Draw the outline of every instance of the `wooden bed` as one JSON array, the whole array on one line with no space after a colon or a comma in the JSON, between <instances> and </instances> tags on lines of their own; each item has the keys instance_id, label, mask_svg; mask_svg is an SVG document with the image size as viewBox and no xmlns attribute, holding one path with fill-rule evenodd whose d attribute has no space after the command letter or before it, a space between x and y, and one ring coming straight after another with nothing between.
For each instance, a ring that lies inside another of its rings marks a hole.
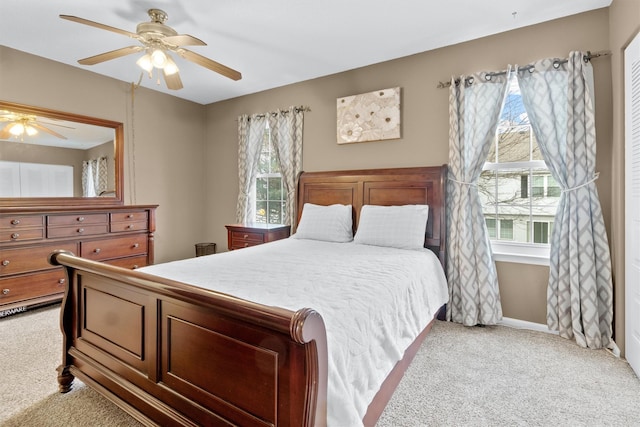
<instances>
[{"instance_id":1,"label":"wooden bed","mask_svg":"<svg viewBox=\"0 0 640 427\"><path fill-rule=\"evenodd\" d=\"M65 266L68 282L61 310L61 327L63 335L63 360L57 372L60 392L69 392L75 376L146 425L326 426L327 372L327 341L323 319L312 307L294 311L259 304L137 271L128 270L76 257L67 252L57 251L50 255L50 263ZM353 204L355 226L362 204L386 205L429 204L429 217L424 245L434 251L444 266L445 254L445 166L434 167L304 173L299 178L298 213L306 202L322 205ZM392 371L371 404L363 421L366 426L374 425L431 326L431 322Z\"/></svg>"}]
</instances>

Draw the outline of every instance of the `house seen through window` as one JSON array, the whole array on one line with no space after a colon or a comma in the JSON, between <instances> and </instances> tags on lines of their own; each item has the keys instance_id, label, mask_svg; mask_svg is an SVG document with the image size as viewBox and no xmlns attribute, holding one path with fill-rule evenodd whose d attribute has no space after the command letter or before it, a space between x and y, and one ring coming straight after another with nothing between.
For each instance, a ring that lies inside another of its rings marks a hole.
<instances>
[{"instance_id":1,"label":"house seen through window","mask_svg":"<svg viewBox=\"0 0 640 427\"><path fill-rule=\"evenodd\" d=\"M528 244L547 244L550 240L554 218L561 190L547 168L532 130L522 100L516 76L512 75L509 89L501 115L497 133L478 183L478 188L490 239L495 242L514 242Z\"/></svg>"},{"instance_id":2,"label":"house seen through window","mask_svg":"<svg viewBox=\"0 0 640 427\"><path fill-rule=\"evenodd\" d=\"M258 165L258 171L256 179L255 192L256 210L255 222L271 224L281 224L285 221L286 203L286 196L283 187L279 161L272 143L270 130L267 125L264 133Z\"/></svg>"}]
</instances>

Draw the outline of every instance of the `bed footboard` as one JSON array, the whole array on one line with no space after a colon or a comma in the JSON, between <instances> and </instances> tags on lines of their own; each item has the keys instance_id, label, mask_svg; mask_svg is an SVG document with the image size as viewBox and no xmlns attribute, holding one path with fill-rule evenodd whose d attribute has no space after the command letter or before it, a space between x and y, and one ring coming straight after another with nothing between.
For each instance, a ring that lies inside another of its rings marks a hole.
<instances>
[{"instance_id":1,"label":"bed footboard","mask_svg":"<svg viewBox=\"0 0 640 427\"><path fill-rule=\"evenodd\" d=\"M60 392L70 391L75 376L91 386L144 424L183 425L326 426L327 362L326 334L323 321L317 312L305 308L296 312L262 305L147 274L86 260L64 251L56 251L50 255L50 263L65 266L68 279L61 311L61 327L63 334L63 357L58 376Z\"/></svg>"}]
</instances>

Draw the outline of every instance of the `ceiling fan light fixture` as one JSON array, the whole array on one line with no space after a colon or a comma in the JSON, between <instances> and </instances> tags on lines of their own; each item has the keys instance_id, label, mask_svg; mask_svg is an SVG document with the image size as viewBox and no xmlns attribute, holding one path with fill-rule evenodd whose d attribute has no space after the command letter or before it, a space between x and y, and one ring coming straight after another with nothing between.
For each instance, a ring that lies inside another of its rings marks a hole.
<instances>
[{"instance_id":1,"label":"ceiling fan light fixture","mask_svg":"<svg viewBox=\"0 0 640 427\"><path fill-rule=\"evenodd\" d=\"M151 62L156 68L163 69L167 63L167 55L160 49L155 49L151 54Z\"/></svg>"},{"instance_id":2,"label":"ceiling fan light fixture","mask_svg":"<svg viewBox=\"0 0 640 427\"><path fill-rule=\"evenodd\" d=\"M166 63L163 69L164 69L164 73L167 75L172 75L176 74L179 70L176 64L173 60L169 55L166 55Z\"/></svg>"},{"instance_id":3,"label":"ceiling fan light fixture","mask_svg":"<svg viewBox=\"0 0 640 427\"><path fill-rule=\"evenodd\" d=\"M153 66L151 55L147 53L144 55L135 62L139 66L144 70L149 73L153 70L154 64Z\"/></svg>"},{"instance_id":4,"label":"ceiling fan light fixture","mask_svg":"<svg viewBox=\"0 0 640 427\"><path fill-rule=\"evenodd\" d=\"M34 136L39 132L34 127L27 124L24 124L20 122L16 122L8 125L8 132L16 137L20 137L25 135L29 136Z\"/></svg>"}]
</instances>

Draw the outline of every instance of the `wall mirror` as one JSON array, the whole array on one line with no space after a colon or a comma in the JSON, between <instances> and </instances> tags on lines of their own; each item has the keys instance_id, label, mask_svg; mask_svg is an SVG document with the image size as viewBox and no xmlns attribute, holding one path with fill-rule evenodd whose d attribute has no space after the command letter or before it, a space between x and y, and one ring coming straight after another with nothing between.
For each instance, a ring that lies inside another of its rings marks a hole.
<instances>
[{"instance_id":1,"label":"wall mirror","mask_svg":"<svg viewBox=\"0 0 640 427\"><path fill-rule=\"evenodd\" d=\"M0 101L0 207L117 205L123 203L123 146L124 132L122 123L32 106Z\"/></svg>"}]
</instances>

